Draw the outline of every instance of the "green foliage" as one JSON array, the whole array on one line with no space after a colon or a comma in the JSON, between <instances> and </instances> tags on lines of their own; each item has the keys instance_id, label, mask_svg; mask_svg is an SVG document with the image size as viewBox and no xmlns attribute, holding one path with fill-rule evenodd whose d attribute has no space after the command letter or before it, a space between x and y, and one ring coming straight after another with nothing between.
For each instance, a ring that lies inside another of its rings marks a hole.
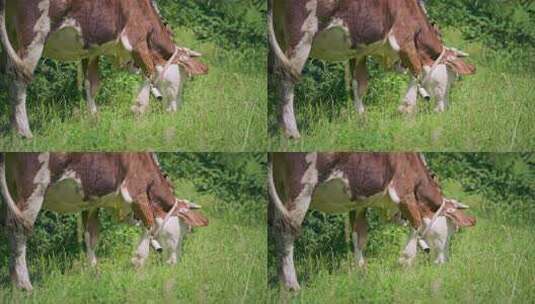
<instances>
[{"instance_id":1,"label":"green foliage","mask_svg":"<svg viewBox=\"0 0 535 304\"><path fill-rule=\"evenodd\" d=\"M200 39L206 39L217 42L217 44L229 48L245 48L247 49L262 48L266 45L267 41L265 33L265 26L266 2L261 0L241 0L219 1L206 1L202 0L186 1L163 0L158 2L161 7L164 8L161 12L165 19L172 24L191 27Z\"/></svg>"}]
</instances>

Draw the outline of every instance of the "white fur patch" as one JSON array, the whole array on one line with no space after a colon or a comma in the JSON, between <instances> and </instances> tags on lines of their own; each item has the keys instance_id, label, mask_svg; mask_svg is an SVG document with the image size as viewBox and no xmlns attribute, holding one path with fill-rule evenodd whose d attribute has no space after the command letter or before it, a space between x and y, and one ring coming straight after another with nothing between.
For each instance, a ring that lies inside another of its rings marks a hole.
<instances>
[{"instance_id":1,"label":"white fur patch","mask_svg":"<svg viewBox=\"0 0 535 304\"><path fill-rule=\"evenodd\" d=\"M124 201L130 204L134 202L134 200L131 196L128 190L126 185L126 181L125 181L121 184L120 189L120 191L122 196L124 200Z\"/></svg>"}]
</instances>

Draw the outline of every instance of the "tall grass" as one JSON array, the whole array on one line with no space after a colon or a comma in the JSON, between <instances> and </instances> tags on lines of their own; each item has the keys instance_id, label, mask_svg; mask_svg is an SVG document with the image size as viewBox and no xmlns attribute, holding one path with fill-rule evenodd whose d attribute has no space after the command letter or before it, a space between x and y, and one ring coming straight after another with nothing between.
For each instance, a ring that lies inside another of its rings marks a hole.
<instances>
[{"instance_id":1,"label":"tall grass","mask_svg":"<svg viewBox=\"0 0 535 304\"><path fill-rule=\"evenodd\" d=\"M177 113L167 113L164 106L151 98L149 112L138 118L130 110L137 88L141 81L140 77L110 68L106 61L101 69L103 73L103 85L96 99L100 114L95 118L89 115L82 94L76 87L76 65L51 62L45 65L41 62L36 78L30 87L27 104L34 140L22 139L10 132L9 119L10 108L7 96L7 83L4 78L4 86L0 85L0 129L0 150L7 151L60 151L69 150L98 151L147 150L170 151L254 151L266 146L266 59L266 47L260 47L255 50L227 50L208 41L199 41L190 29L183 27L175 27L175 39L180 44L203 53L202 61L209 65L209 73L187 81L184 86L182 106Z\"/></svg>"},{"instance_id":2,"label":"tall grass","mask_svg":"<svg viewBox=\"0 0 535 304\"><path fill-rule=\"evenodd\" d=\"M274 99L271 103L270 124L273 130L268 149L282 151L330 151L334 150L399 151L526 151L535 146L535 130L532 121L535 117L535 110L531 104L535 97L535 90L532 84L535 80L533 69L522 64L529 55L517 56L523 52L493 51L478 42L468 43L462 39L460 33L448 28L445 32L445 44L460 48L470 53L470 61L477 65L477 73L456 82L450 93L450 105L446 113L433 113L434 104L426 104L420 99L418 103L419 112L413 116L402 115L397 112L397 108L407 88L408 76L372 71L368 94L364 101L367 112L362 118L356 114L344 91L344 74L340 64L330 64L318 72L317 67L309 66L315 77L304 75L304 81L298 86L296 96L296 110L298 125L302 134L302 139L289 141L284 138L276 126ZM329 83L331 87L325 87L324 83ZM319 74L322 81L316 80Z\"/></svg>"},{"instance_id":3,"label":"tall grass","mask_svg":"<svg viewBox=\"0 0 535 304\"><path fill-rule=\"evenodd\" d=\"M457 190L454 183L449 182L446 190L448 194L470 204L471 208L469 212L477 216L477 226L456 233L450 245L450 261L443 265L435 265L424 253L419 252L414 266L410 268L403 268L398 265L397 260L406 239L407 232L405 228L394 225L388 225L382 229L370 231L369 245L365 254L368 262L367 269L361 270L356 268L348 246L347 254L340 256L330 252L298 257L296 266L302 290L294 295L280 290L276 283L274 265L269 267L268 272L272 281L269 293L270 302L288 301L295 303L322 303L335 301L339 303L532 303L535 292L535 231L531 225L516 223L507 219L513 218L516 211L493 208L489 201L477 194L468 195ZM382 244L378 248L375 244Z\"/></svg>"},{"instance_id":4,"label":"tall grass","mask_svg":"<svg viewBox=\"0 0 535 304\"><path fill-rule=\"evenodd\" d=\"M175 266L168 266L162 257L152 251L147 264L140 270L135 270L129 262L138 239L139 229L117 224L111 227L122 231L123 240L117 239L117 231L103 230L97 253L100 262L95 270L85 263L84 253L77 255L51 256L45 253L29 261L34 290L31 294L10 287L7 265L0 265L0 303L56 303L66 301L70 303L232 303L266 303L266 251L260 248L266 248L265 213L262 202L248 202L232 208L223 207L218 198L211 195L197 193L190 181L182 180L177 182L176 189L184 196L203 205L203 211L210 221L209 226L197 229L191 234L187 235L183 248L181 261ZM30 252L39 248L29 248Z\"/></svg>"}]
</instances>

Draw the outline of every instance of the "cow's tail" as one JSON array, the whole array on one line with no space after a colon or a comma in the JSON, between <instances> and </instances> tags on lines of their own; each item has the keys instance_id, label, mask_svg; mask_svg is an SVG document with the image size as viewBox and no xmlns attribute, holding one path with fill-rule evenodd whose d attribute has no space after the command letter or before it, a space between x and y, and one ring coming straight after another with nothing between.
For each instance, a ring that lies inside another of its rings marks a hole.
<instances>
[{"instance_id":1,"label":"cow's tail","mask_svg":"<svg viewBox=\"0 0 535 304\"><path fill-rule=\"evenodd\" d=\"M288 58L282 50L277 40L274 28L273 17L273 0L269 0L269 5L267 17L268 25L268 33L269 43L273 52L275 56L281 64L283 71L289 75L293 80L298 80L300 77L300 73L294 67L290 62Z\"/></svg>"},{"instance_id":2,"label":"cow's tail","mask_svg":"<svg viewBox=\"0 0 535 304\"><path fill-rule=\"evenodd\" d=\"M0 40L2 43L10 61L15 67L15 71L23 77L26 81L30 79L32 74L30 70L24 62L18 55L10 42L6 27L6 0L0 0Z\"/></svg>"},{"instance_id":3,"label":"cow's tail","mask_svg":"<svg viewBox=\"0 0 535 304\"><path fill-rule=\"evenodd\" d=\"M284 205L282 201L279 196L275 186L273 174L273 166L272 157L269 157L268 162L268 189L271 200L280 215L283 222L286 223L291 223L291 218L288 209Z\"/></svg>"},{"instance_id":4,"label":"cow's tail","mask_svg":"<svg viewBox=\"0 0 535 304\"><path fill-rule=\"evenodd\" d=\"M27 230L32 230L32 224L23 216L22 211L18 208L11 195L9 189L7 185L6 177L5 164L5 155L0 153L0 190L2 194L3 198L12 214L16 222L21 224Z\"/></svg>"}]
</instances>

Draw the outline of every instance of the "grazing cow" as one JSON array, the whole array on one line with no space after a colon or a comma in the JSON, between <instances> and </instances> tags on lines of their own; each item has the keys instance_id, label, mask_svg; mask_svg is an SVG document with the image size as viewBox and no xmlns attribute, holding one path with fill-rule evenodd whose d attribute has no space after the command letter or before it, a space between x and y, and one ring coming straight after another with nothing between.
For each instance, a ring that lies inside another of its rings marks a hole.
<instances>
[{"instance_id":1,"label":"grazing cow","mask_svg":"<svg viewBox=\"0 0 535 304\"><path fill-rule=\"evenodd\" d=\"M90 112L97 112L94 100L99 83L98 76L98 56L103 55L111 56L118 65L122 66L131 61L144 72L146 79L138 94L136 103L133 107L134 112L143 112L148 104L151 83L160 88L164 96L169 101L168 110L177 109L176 100L181 81L185 74L203 74L207 72L206 66L195 59L199 54L187 49L176 46L172 39L172 33L159 17L150 0L97 0L93 1L73 0L32 0L10 1L0 0L0 36L2 44L8 56L8 69L12 77L10 96L13 105L12 124L19 134L28 138L32 136L26 112L26 90L39 60L42 56L64 61L83 60L82 64L86 81L86 98ZM10 41L16 41L16 51Z\"/></svg>"},{"instance_id":2,"label":"grazing cow","mask_svg":"<svg viewBox=\"0 0 535 304\"><path fill-rule=\"evenodd\" d=\"M464 62L455 50L444 47L438 32L429 22L417 0L344 0L340 1L326 0L298 0L294 1L272 0L268 16L270 44L274 55L274 65L279 73L278 95L281 100L280 122L285 135L292 138L300 138L295 119L293 106L294 88L308 57L332 61L350 61L355 109L360 113L365 112L362 100L368 84L368 76L365 59L369 56L377 57L384 66L390 67L399 60L419 83L425 84L441 63L460 74L472 74L475 70L474 66ZM402 110L411 111L412 104L406 103Z\"/></svg>"},{"instance_id":3,"label":"grazing cow","mask_svg":"<svg viewBox=\"0 0 535 304\"><path fill-rule=\"evenodd\" d=\"M84 234L88 260L91 265L96 265L95 248L98 235L98 208L108 208L123 216L132 210L135 217L143 223L145 229L140 244L132 261L137 266L141 266L148 255L149 243L155 238L161 240L166 250L171 251L168 262L172 263L176 262L176 252L179 248L179 243L184 232L184 225L203 226L207 224L207 220L200 213L190 210L193 206L186 201L177 199L173 193L173 187L162 173L154 156L148 153L7 153L0 158L0 190L8 207L7 222L9 243L11 248L10 273L15 286L29 290L32 289L26 264L26 239L42 207L60 213L69 213L82 211Z\"/></svg>"},{"instance_id":4,"label":"grazing cow","mask_svg":"<svg viewBox=\"0 0 535 304\"><path fill-rule=\"evenodd\" d=\"M448 239L458 227L473 226L476 219L467 215L461 210L468 206L444 197L439 186L433 178L420 155L412 153L273 153L269 158L268 183L270 198L270 221L276 242L279 259L279 277L286 287L293 290L299 289L293 259L294 242L308 209L312 208L329 213L339 213L350 212L355 261L360 267L365 265L363 253L367 239L366 208L378 208L383 210L386 218L390 218L398 212L409 221L411 228L409 239L400 259L402 265L411 265L416 255L418 239L429 245L436 256L435 263L444 263L447 259Z\"/></svg>"}]
</instances>

